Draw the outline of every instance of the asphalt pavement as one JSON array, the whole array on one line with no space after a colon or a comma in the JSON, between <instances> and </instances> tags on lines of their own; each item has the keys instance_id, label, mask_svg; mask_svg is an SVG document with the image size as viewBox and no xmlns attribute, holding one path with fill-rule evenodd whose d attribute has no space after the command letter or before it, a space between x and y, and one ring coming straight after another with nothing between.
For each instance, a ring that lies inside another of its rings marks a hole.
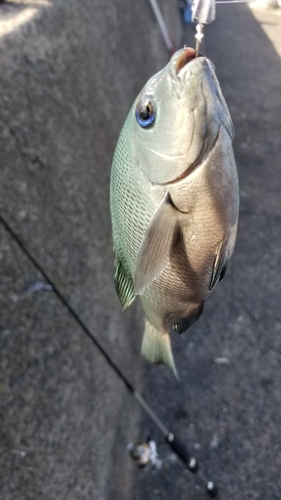
<instances>
[{"instance_id":1,"label":"asphalt pavement","mask_svg":"<svg viewBox=\"0 0 281 500\"><path fill-rule=\"evenodd\" d=\"M234 146L240 181L241 206L237 244L230 271L208 300L202 317L186 334L173 336L173 349L181 380L179 384L166 366L150 366L139 356L143 319L138 303L122 314L112 281L112 247L108 200L110 166L115 143L132 102L146 80L167 63L169 57L148 2L81 0L35 0L28 2L17 1L1 4L0 19L0 141L0 211L17 232L85 322L166 425L179 436L197 458L204 473L219 485L221 500L281 500L281 440L280 436L281 378L281 309L280 305L281 223L280 127L281 105L281 19L280 10L250 9L246 4L217 5L217 20L206 28L202 51L213 61L237 131ZM207 498L202 484L183 467L151 420L147 418L95 348L2 225L0 229L0 498L6 500L178 500ZM161 470L135 469L125 449L128 443L149 437L156 440L163 464ZM176 46L194 44L194 28L185 25L182 41L176 2L159 2Z\"/></svg>"},{"instance_id":2,"label":"asphalt pavement","mask_svg":"<svg viewBox=\"0 0 281 500\"><path fill-rule=\"evenodd\" d=\"M109 204L109 182L112 157L119 132L136 94L157 65L163 66L169 58L148 2L82 0L15 0L1 3L0 12L0 212L53 280L57 287L130 381L139 386L140 374L139 344L141 331L138 308L132 308L124 318L113 284L113 258ZM126 447L138 424L139 408L100 352L85 334L69 312L4 227L0 223L0 498L4 500L36 500L129 499L132 471ZM176 33L180 21L177 10L166 0L163 7L170 29Z\"/></svg>"},{"instance_id":3,"label":"asphalt pavement","mask_svg":"<svg viewBox=\"0 0 281 500\"><path fill-rule=\"evenodd\" d=\"M234 147L239 174L241 203L237 243L230 271L207 301L203 316L184 334L172 338L175 359L181 379L180 385L165 367L146 367L144 372L145 384L144 393L151 405L169 428L179 436L197 458L204 473L218 484L220 491L219 498L224 500L267 499L281 499L281 439L280 435L281 381L281 122L281 21L280 10L268 10L258 6L253 11L246 4L225 5L217 5L217 20L206 29L203 51L215 64L217 75L232 116L236 133ZM206 499L202 483L188 472L174 456L159 432L147 418L143 417L136 439L145 439L148 435L157 441L164 466L158 471L147 469L136 472L132 500L151 499ZM194 29L186 25L184 43L192 44Z\"/></svg>"}]
</instances>

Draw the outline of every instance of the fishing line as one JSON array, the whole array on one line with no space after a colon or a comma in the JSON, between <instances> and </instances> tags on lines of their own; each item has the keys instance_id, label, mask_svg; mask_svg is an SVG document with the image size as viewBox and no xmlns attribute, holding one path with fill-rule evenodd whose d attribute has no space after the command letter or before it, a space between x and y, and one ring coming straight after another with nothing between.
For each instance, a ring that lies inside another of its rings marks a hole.
<instances>
[{"instance_id":1,"label":"fishing line","mask_svg":"<svg viewBox=\"0 0 281 500\"><path fill-rule=\"evenodd\" d=\"M175 52L174 44L170 35L163 17L158 5L157 0L149 0L152 9L161 32L163 38L167 48L171 55Z\"/></svg>"},{"instance_id":2,"label":"fishing line","mask_svg":"<svg viewBox=\"0 0 281 500\"><path fill-rule=\"evenodd\" d=\"M243 3L255 3L255 0L216 0L215 4L226 4Z\"/></svg>"},{"instance_id":3,"label":"fishing line","mask_svg":"<svg viewBox=\"0 0 281 500\"><path fill-rule=\"evenodd\" d=\"M165 44L171 56L175 53L175 47L173 41L166 24L158 5L157 0L149 0L149 2L154 14ZM217 4L252 3L256 0L210 0L214 7ZM203 37L203 29L201 24L200 32L196 38L196 48L195 46L196 53L196 57L198 57L199 51L199 47ZM197 0L193 0L193 3L192 10L195 2L196 4ZM201 3L201 9L202 7L202 1Z\"/></svg>"},{"instance_id":4,"label":"fishing line","mask_svg":"<svg viewBox=\"0 0 281 500\"><path fill-rule=\"evenodd\" d=\"M43 267L32 254L22 240L13 230L0 213L0 221L7 231L12 237L34 266L40 272L47 282L52 288L54 292L76 322L101 353L107 362L113 369L118 377L122 380L125 386L134 397L145 412L155 424L165 437L166 441L177 455L192 473L197 473L204 484L207 492L211 498L216 497L218 491L213 481L209 481L205 475L198 467L198 463L195 457L190 456L185 446L163 423L157 416L148 404L134 387L128 379L122 372L111 357L102 346L95 336L90 330L72 306L60 291Z\"/></svg>"},{"instance_id":5,"label":"fishing line","mask_svg":"<svg viewBox=\"0 0 281 500\"><path fill-rule=\"evenodd\" d=\"M200 45L204 36L204 26L214 21L216 17L216 4L221 4L244 3L250 3L253 1L251 0L193 0L191 7L185 7L187 8L191 8L191 22L196 24L196 32L195 37L196 41L195 46L195 57L197 58L199 55L199 51Z\"/></svg>"},{"instance_id":6,"label":"fishing line","mask_svg":"<svg viewBox=\"0 0 281 500\"><path fill-rule=\"evenodd\" d=\"M86 334L92 341L100 351L109 364L110 364L115 371L119 377L124 383L129 391L132 393L134 392L134 388L115 363L83 321L78 314L67 300L62 294L44 269L35 258L31 253L26 246L19 237L12 229L0 213L0 220L6 229L17 243L22 250L33 264L39 271L50 285L57 296L75 320Z\"/></svg>"}]
</instances>

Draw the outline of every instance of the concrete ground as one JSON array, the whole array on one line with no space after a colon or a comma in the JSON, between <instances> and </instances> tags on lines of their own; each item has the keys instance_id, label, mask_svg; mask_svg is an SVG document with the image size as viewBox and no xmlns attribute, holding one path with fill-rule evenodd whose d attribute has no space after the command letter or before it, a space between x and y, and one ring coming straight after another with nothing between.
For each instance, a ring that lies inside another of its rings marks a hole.
<instances>
[{"instance_id":1,"label":"concrete ground","mask_svg":"<svg viewBox=\"0 0 281 500\"><path fill-rule=\"evenodd\" d=\"M218 5L216 21L206 29L204 51L214 64L236 128L235 150L241 187L241 212L236 252L228 275L215 290L206 305L204 315L185 335L173 337L173 347L181 381L180 385L166 367L148 365L138 356L143 319L137 304L122 316L112 283L112 260L108 197L110 163L116 139L131 103L144 82L168 61L168 57L148 4L126 0L118 2L82 0L33 1L12 3L0 7L5 20L0 40L1 134L0 209L108 350L169 428L175 431L197 457L204 472L218 483L222 500L258 499L281 500L281 448L280 427L281 379L281 311L280 304L281 190L280 157L281 17L278 11L251 11L247 5ZM97 351L66 312L51 290L34 291L34 286L42 278L1 226L0 231L0 347L0 498L6 500L82 500L204 499L205 493L202 487L175 458L152 422L145 417ZM149 435L157 441L163 465L160 471L134 469L125 450L127 442L145 438ZM181 30L175 6L166 0L161 6L178 47ZM193 29L186 27L184 42L193 44ZM15 10L19 24L15 28Z\"/></svg>"},{"instance_id":2,"label":"concrete ground","mask_svg":"<svg viewBox=\"0 0 281 500\"><path fill-rule=\"evenodd\" d=\"M250 9L247 5L217 5L217 20L206 29L204 52L214 62L222 89L229 106L236 132L234 146L240 179L241 199L240 221L236 249L229 274L217 287L207 303L202 317L187 333L173 338L175 357L181 379L180 386L164 367L147 367L144 372L145 384L144 392L149 402L166 424L179 435L199 461L203 471L220 486L220 500L281 499L281 439L280 435L281 381L281 154L281 10ZM136 473L132 499L205 499L201 484L176 461L159 433L147 418L143 417L138 437L152 436L160 444L159 451L165 463L160 471L144 470ZM191 28L187 26L185 36L188 45L193 36ZM223 365L217 358L225 358Z\"/></svg>"},{"instance_id":3,"label":"concrete ground","mask_svg":"<svg viewBox=\"0 0 281 500\"><path fill-rule=\"evenodd\" d=\"M167 62L168 56L148 3L81 0L17 0L0 5L0 212L20 236L99 340L132 381L139 386L140 362L139 349L141 328L137 306L124 317L113 284L113 263L109 200L110 168L115 144L122 125L136 94L150 75ZM138 425L139 409L99 352L76 324L51 290L39 288L43 278L0 224L0 500L30 500L130 499L132 468L125 448ZM165 15L179 44L181 24L177 10L164 1Z\"/></svg>"}]
</instances>

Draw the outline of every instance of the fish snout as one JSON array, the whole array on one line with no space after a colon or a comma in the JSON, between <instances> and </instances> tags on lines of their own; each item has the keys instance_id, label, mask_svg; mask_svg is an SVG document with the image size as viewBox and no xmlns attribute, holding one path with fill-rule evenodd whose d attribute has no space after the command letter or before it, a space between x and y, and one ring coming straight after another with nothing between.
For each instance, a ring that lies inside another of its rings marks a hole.
<instances>
[{"instance_id":1,"label":"fish snout","mask_svg":"<svg viewBox=\"0 0 281 500\"><path fill-rule=\"evenodd\" d=\"M191 62L196 60L197 64L201 65L202 61L204 63L206 59L203 54L199 53L197 54L195 49L194 49L190 47L186 47L177 52L174 56L174 71L178 77L182 70Z\"/></svg>"},{"instance_id":2,"label":"fish snout","mask_svg":"<svg viewBox=\"0 0 281 500\"><path fill-rule=\"evenodd\" d=\"M177 75L183 67L191 61L196 58L196 53L195 49L188 47L189 48L184 48L182 52L180 53L175 62L175 67Z\"/></svg>"}]
</instances>

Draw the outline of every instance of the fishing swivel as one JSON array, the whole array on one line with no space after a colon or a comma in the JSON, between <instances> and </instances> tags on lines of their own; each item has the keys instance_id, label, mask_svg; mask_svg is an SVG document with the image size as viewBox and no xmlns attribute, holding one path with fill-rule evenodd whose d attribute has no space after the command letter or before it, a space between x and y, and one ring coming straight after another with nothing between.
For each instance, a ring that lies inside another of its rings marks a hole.
<instances>
[{"instance_id":1,"label":"fishing swivel","mask_svg":"<svg viewBox=\"0 0 281 500\"><path fill-rule=\"evenodd\" d=\"M203 31L204 25L210 23L215 20L216 14L215 0L194 0L192 6L192 22L196 23L196 32L195 36L196 40L196 57L198 57L200 44L204 36Z\"/></svg>"}]
</instances>

